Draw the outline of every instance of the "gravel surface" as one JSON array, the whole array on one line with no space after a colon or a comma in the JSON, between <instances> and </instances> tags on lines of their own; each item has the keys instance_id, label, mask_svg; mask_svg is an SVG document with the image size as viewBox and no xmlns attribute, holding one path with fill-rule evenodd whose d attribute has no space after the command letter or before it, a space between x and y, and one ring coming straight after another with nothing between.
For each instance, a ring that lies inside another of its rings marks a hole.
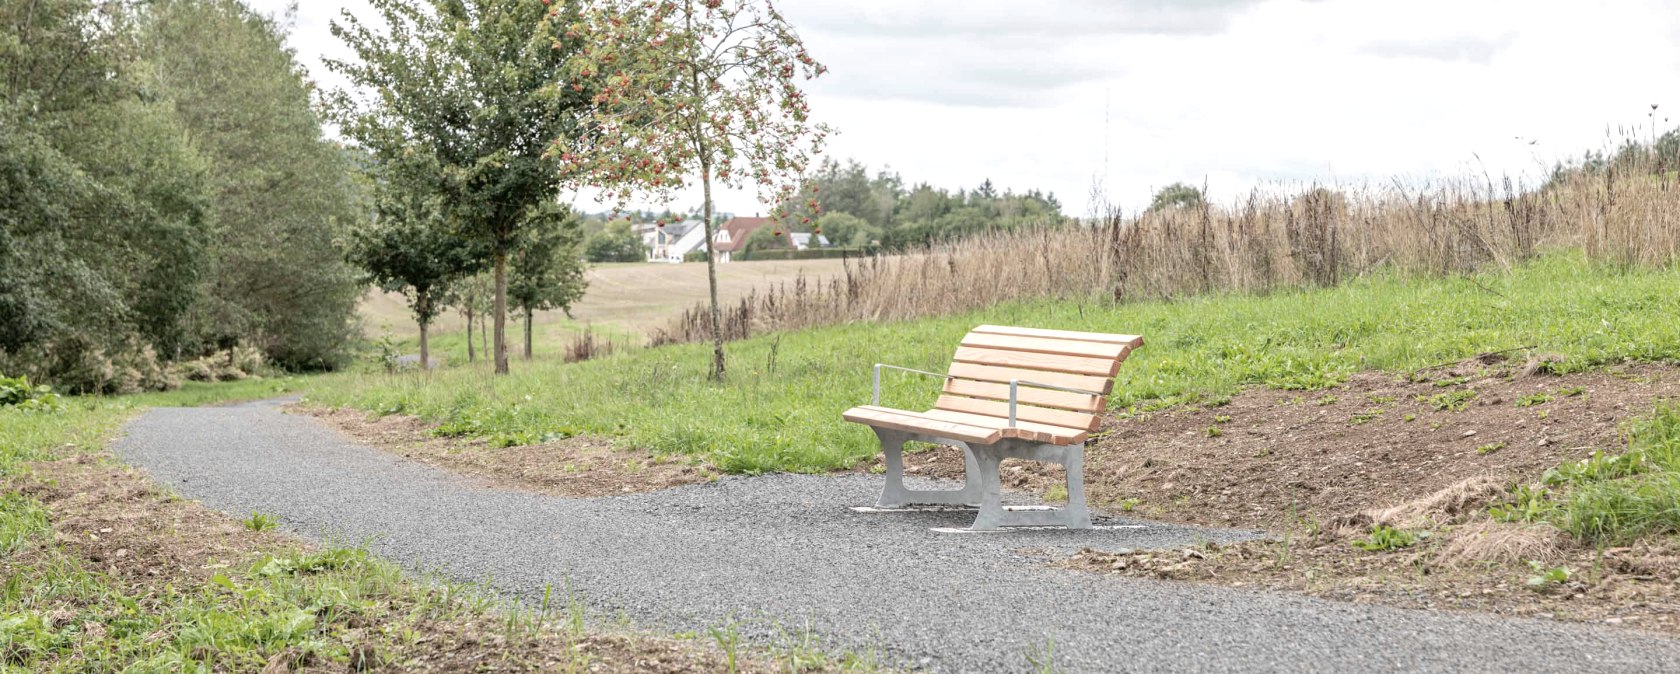
<instances>
[{"instance_id":1,"label":"gravel surface","mask_svg":"<svg viewBox=\"0 0 1680 674\"><path fill-rule=\"evenodd\" d=\"M1662 671L1680 660L1680 641L1624 629L1346 604L1288 595L1092 575L1044 566L1082 546L1152 548L1249 537L1256 534L1109 519L1105 524L1145 524L1141 529L950 534L929 528L966 525L971 513L854 513L846 506L871 504L880 484L875 476L774 476L728 479L655 493L595 499L570 499L490 489L433 468L362 447L307 417L283 414L276 400L234 406L152 410L131 423L116 453L182 494L234 515L267 512L305 537L366 542L374 552L409 567L467 581L489 580L498 590L522 598L539 598L545 586L572 587L601 618L625 617L642 628L699 632L735 619L744 637L762 642L809 629L831 650L880 649L895 663L937 671L1027 671L1030 656L1049 650L1059 671Z\"/></svg>"}]
</instances>

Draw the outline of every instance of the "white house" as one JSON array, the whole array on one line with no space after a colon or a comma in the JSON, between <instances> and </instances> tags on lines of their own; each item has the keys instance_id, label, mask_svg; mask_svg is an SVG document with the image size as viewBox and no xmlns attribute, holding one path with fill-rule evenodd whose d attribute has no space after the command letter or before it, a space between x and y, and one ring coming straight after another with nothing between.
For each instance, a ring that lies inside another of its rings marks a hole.
<instances>
[{"instance_id":1,"label":"white house","mask_svg":"<svg viewBox=\"0 0 1680 674\"><path fill-rule=\"evenodd\" d=\"M702 248L705 242L704 228L700 220L694 219L668 224L662 228L653 223L644 223L636 225L636 230L641 233L645 245L649 251L649 261L660 262L681 263L686 255Z\"/></svg>"}]
</instances>

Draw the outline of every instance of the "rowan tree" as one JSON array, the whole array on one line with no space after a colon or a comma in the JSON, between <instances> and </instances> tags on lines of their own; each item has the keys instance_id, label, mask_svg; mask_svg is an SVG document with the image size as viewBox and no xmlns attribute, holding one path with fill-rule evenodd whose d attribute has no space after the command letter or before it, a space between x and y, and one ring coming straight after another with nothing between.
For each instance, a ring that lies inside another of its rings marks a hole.
<instances>
[{"instance_id":1,"label":"rowan tree","mask_svg":"<svg viewBox=\"0 0 1680 674\"><path fill-rule=\"evenodd\" d=\"M561 174L569 185L601 188L621 205L640 194L668 200L697 179L703 191L702 219L709 250L715 239L713 186L754 187L763 202L779 206L795 193L812 158L820 153L830 128L813 122L800 82L820 76L826 69L810 56L791 24L768 0L602 0L590 4L568 22L557 9L548 20L555 50L572 55L554 93L590 93L582 133L555 137L551 151L561 162ZM710 377L721 381L725 373L715 255L707 255L713 354ZM809 212L820 212L813 197Z\"/></svg>"}]
</instances>

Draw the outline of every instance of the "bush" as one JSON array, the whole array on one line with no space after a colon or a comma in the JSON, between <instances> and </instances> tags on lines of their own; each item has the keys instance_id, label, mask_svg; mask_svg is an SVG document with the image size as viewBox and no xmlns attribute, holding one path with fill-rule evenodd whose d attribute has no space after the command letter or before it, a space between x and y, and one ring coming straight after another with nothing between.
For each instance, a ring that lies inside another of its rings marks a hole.
<instances>
[{"instance_id":1,"label":"bush","mask_svg":"<svg viewBox=\"0 0 1680 674\"><path fill-rule=\"evenodd\" d=\"M35 411L55 411L61 408L61 399L47 385L32 385L26 376L8 377L0 376L0 407L16 407L20 409Z\"/></svg>"},{"instance_id":2,"label":"bush","mask_svg":"<svg viewBox=\"0 0 1680 674\"><path fill-rule=\"evenodd\" d=\"M192 381L210 382L242 380L257 374L266 363L261 351L254 348L237 345L230 349L216 352L195 360L182 362L174 364L174 371L179 376Z\"/></svg>"}]
</instances>

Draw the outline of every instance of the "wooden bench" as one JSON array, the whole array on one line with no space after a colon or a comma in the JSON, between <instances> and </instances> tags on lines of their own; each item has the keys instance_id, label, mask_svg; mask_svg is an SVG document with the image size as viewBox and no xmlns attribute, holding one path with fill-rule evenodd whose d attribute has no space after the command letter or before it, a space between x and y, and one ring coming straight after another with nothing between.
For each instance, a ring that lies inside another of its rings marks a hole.
<instances>
[{"instance_id":1,"label":"wooden bench","mask_svg":"<svg viewBox=\"0 0 1680 674\"><path fill-rule=\"evenodd\" d=\"M1131 350L1143 344L1139 336L984 325L974 329L959 344L948 372L941 374L882 364L874 365L872 404L845 411L844 419L872 427L881 440L886 466L886 484L876 507L897 508L912 504L947 504L979 506L972 530L990 530L1005 526L1063 525L1073 529L1091 527L1083 489L1082 468L1084 441L1097 428L1119 366ZM1000 463L1007 458L1054 462L1066 466L1068 501L1063 509L1014 512L1001 506ZM966 480L964 488L950 491L915 491L903 487L902 447L911 440L957 446L964 448ZM879 407L883 368L943 378L944 387L933 409L917 412Z\"/></svg>"}]
</instances>

